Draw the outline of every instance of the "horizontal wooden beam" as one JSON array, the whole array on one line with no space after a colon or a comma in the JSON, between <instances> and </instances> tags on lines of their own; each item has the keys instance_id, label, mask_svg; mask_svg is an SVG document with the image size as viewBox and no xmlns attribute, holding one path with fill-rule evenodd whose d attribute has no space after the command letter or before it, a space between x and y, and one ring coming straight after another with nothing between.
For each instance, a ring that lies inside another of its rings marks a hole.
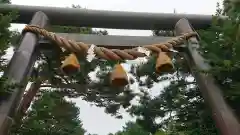
<instances>
[{"instance_id":1,"label":"horizontal wooden beam","mask_svg":"<svg viewBox=\"0 0 240 135\"><path fill-rule=\"evenodd\" d=\"M81 9L67 8L51 7L31 6L22 5L4 4L0 4L0 13L5 14L10 12L13 10L19 11L18 12L19 17L12 22L15 23L22 23L27 24L30 22L31 18L36 11L41 11L48 15L51 21L50 24L55 25L69 26L86 27L106 28L127 29L131 29L152 30L156 29L167 30L173 30L176 22L182 18L187 18L195 29L204 29L210 26L212 18L212 15L181 14L167 13L144 13L130 12L98 10Z\"/></svg>"},{"instance_id":2,"label":"horizontal wooden beam","mask_svg":"<svg viewBox=\"0 0 240 135\"><path fill-rule=\"evenodd\" d=\"M80 34L73 34L61 33L57 33L57 36L64 37L64 38L73 40L78 42L82 42L88 44L92 44L96 45L113 49L127 49L135 47L153 44L160 43L167 41L173 38L173 37L152 36L124 36L106 35L103 36L101 35ZM44 46L49 46L50 42L44 39L39 42Z\"/></svg>"}]
</instances>

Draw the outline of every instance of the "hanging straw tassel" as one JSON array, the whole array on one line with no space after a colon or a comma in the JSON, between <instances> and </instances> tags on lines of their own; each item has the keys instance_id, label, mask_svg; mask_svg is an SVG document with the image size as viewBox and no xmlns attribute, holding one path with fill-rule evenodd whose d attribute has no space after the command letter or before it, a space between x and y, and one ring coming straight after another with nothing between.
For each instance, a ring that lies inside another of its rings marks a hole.
<instances>
[{"instance_id":1,"label":"hanging straw tassel","mask_svg":"<svg viewBox=\"0 0 240 135\"><path fill-rule=\"evenodd\" d=\"M165 72L169 72L173 71L173 64L171 59L167 54L166 52L160 52L157 59L156 63L156 67L154 68L156 68L156 72L159 73Z\"/></svg>"},{"instance_id":2,"label":"hanging straw tassel","mask_svg":"<svg viewBox=\"0 0 240 135\"><path fill-rule=\"evenodd\" d=\"M61 67L62 71L66 74L71 74L76 72L80 69L80 65L76 56L73 52L72 54L69 55L64 61Z\"/></svg>"},{"instance_id":3,"label":"hanging straw tassel","mask_svg":"<svg viewBox=\"0 0 240 135\"><path fill-rule=\"evenodd\" d=\"M117 64L117 66L116 64L111 74L110 79L112 85L115 86L124 86L128 84L128 77L126 72L122 66L121 64Z\"/></svg>"}]
</instances>

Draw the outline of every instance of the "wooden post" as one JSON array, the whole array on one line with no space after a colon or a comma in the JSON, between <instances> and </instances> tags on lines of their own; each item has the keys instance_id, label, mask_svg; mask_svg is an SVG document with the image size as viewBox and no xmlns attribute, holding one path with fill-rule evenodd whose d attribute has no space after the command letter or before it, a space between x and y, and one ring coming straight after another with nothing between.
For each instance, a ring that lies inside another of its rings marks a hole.
<instances>
[{"instance_id":1,"label":"wooden post","mask_svg":"<svg viewBox=\"0 0 240 135\"><path fill-rule=\"evenodd\" d=\"M9 64L8 68L6 72L4 72L4 77L7 77L10 82L20 84L25 87L23 88L15 88L11 90L14 92L12 92L10 97L6 100L2 101L0 105L0 135L4 135L8 134L9 129L12 123L11 122L17 110L16 110L18 106L26 86L27 82L27 78L30 74L28 73L31 72L32 68L37 57L38 52L37 51L38 40L38 36L35 34L28 32L26 32L22 37L19 48L18 49L14 54ZM36 12L32 19L32 20L30 24L34 25L38 25L40 27L46 27L48 23L48 17L42 12Z\"/></svg>"},{"instance_id":2,"label":"wooden post","mask_svg":"<svg viewBox=\"0 0 240 135\"><path fill-rule=\"evenodd\" d=\"M26 113L26 112L30 106L31 103L39 90L41 86L41 82L40 79L37 79L36 81L32 83L30 87L26 93L23 97L18 108L17 116L18 115L19 115L19 119L21 119Z\"/></svg>"},{"instance_id":3,"label":"wooden post","mask_svg":"<svg viewBox=\"0 0 240 135\"><path fill-rule=\"evenodd\" d=\"M197 41L196 37L193 37L189 39L189 44L187 48L187 51L186 58L188 62L189 66L191 70L194 75L203 96L206 102L211 108L212 113L215 120L216 124L222 135L240 135L240 128L238 120L225 101L221 91L219 87L214 83L214 79L211 75L207 75L199 72L194 71L194 69L204 70L208 70L210 67L204 60L202 56L199 54L197 49L199 48L198 39ZM175 27L176 35L180 35L184 33L190 32L194 32L191 26L188 21L188 20L184 19L180 19L177 23Z\"/></svg>"}]
</instances>

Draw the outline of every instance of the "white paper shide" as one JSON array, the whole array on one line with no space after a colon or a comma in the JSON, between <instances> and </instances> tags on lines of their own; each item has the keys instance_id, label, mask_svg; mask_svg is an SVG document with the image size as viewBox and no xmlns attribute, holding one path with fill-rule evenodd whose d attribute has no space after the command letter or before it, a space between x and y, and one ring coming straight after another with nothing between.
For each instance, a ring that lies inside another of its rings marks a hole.
<instances>
[{"instance_id":1,"label":"white paper shide","mask_svg":"<svg viewBox=\"0 0 240 135\"><path fill-rule=\"evenodd\" d=\"M91 62L94 58L96 55L94 52L94 48L95 46L93 43L89 48L87 52L87 54L86 58L88 62Z\"/></svg>"}]
</instances>

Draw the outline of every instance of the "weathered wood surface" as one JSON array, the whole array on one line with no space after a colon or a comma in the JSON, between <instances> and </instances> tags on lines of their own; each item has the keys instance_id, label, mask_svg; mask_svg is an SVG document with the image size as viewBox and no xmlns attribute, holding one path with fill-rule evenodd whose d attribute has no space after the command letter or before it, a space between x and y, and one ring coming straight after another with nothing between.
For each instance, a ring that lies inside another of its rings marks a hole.
<instances>
[{"instance_id":1,"label":"weathered wood surface","mask_svg":"<svg viewBox=\"0 0 240 135\"><path fill-rule=\"evenodd\" d=\"M169 30L173 30L176 23L179 19L183 18L187 18L193 25L195 29L204 29L210 26L212 17L211 15L182 14L166 13L142 13L132 12L110 11L99 10L79 9L70 8L50 7L32 6L20 5L16 5L0 4L0 13L8 13L15 9L19 12L19 16L13 23L23 23L27 24L30 22L31 18L36 11L41 11L47 14L51 21L50 23L53 25L74 26L81 27L89 27L104 28L127 29L134 29L151 30L156 29Z\"/></svg>"},{"instance_id":2,"label":"weathered wood surface","mask_svg":"<svg viewBox=\"0 0 240 135\"><path fill-rule=\"evenodd\" d=\"M200 72L196 72L194 69L204 70L208 70L210 67L205 61L204 59L199 53L197 49L199 46L197 39L194 37L189 40L190 45L187 48L187 53L186 58L189 64L189 66L194 75L200 89L205 100L207 105L209 105L212 111L213 116L215 120L216 124L222 135L240 135L240 126L238 121L231 109L227 104L224 98L220 88L216 85L212 76L211 75L207 75ZM175 30L178 35L182 33L191 32L193 31L187 19L182 19L177 22Z\"/></svg>"},{"instance_id":3,"label":"weathered wood surface","mask_svg":"<svg viewBox=\"0 0 240 135\"><path fill-rule=\"evenodd\" d=\"M85 34L61 33L57 33L57 35L65 38L73 40L78 42L82 42L88 44L92 44L96 45L113 49L127 49L135 47L153 44L165 42L172 39L174 37L170 37L152 36L125 36L107 35L95 35ZM48 48L50 42L46 40L41 40L40 42L44 47ZM180 48L184 46L182 45L181 45Z\"/></svg>"},{"instance_id":4,"label":"weathered wood surface","mask_svg":"<svg viewBox=\"0 0 240 135\"><path fill-rule=\"evenodd\" d=\"M19 84L24 87L19 88L19 87L12 89L12 93L10 97L6 100L2 101L0 105L0 135L7 135L8 130L11 125L11 120L14 116L17 110L16 110L22 97L24 91L27 83L27 79L30 74L31 71L37 56L38 52L36 49L38 44L38 38L35 34L28 32L26 32L23 36L22 41L21 39L20 45L16 52L14 54L8 66L7 72L6 70L3 75L9 79L7 80L11 82L9 83L15 83ZM48 17L42 12L36 12L34 15L30 24L34 25L38 25L40 27L45 28L48 23Z\"/></svg>"}]
</instances>

